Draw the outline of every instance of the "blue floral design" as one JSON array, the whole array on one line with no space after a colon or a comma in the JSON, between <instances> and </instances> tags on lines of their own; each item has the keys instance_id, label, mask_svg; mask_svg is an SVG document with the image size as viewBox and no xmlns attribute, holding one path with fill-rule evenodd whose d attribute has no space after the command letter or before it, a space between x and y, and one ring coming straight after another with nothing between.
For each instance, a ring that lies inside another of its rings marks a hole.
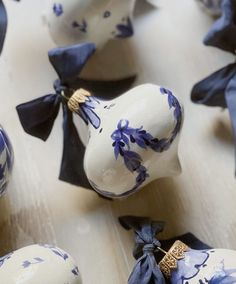
<instances>
[{"instance_id":1,"label":"blue floral design","mask_svg":"<svg viewBox=\"0 0 236 284\"><path fill-rule=\"evenodd\" d=\"M79 270L77 266L75 266L72 270L71 272L76 276L79 276Z\"/></svg>"},{"instance_id":2,"label":"blue floral design","mask_svg":"<svg viewBox=\"0 0 236 284\"><path fill-rule=\"evenodd\" d=\"M54 3L53 7L53 11L56 16L58 17L62 15L64 11L63 12L63 8L62 4Z\"/></svg>"},{"instance_id":3,"label":"blue floral design","mask_svg":"<svg viewBox=\"0 0 236 284\"><path fill-rule=\"evenodd\" d=\"M174 116L176 123L170 137L161 139L155 138L142 127L138 128L133 128L129 126L129 120L120 120L117 126L117 129L112 133L111 137L114 142L113 143L115 158L118 159L119 155L124 158L124 162L128 170L132 172L137 172L136 182L135 189L139 187L149 176L146 168L142 164L142 159L140 155L130 150L130 144L133 143L137 144L140 148L145 149L151 148L154 152L162 152L168 150L174 140L181 129L182 121L182 112L181 107L178 101L169 89L161 88L160 89L161 94L168 96L168 102L170 109L174 108Z\"/></svg>"},{"instance_id":4,"label":"blue floral design","mask_svg":"<svg viewBox=\"0 0 236 284\"><path fill-rule=\"evenodd\" d=\"M91 123L94 128L97 129L100 127L101 121L98 115L94 111L96 108L100 103L95 97L91 96L92 97L87 97L85 103L83 103L81 104L79 109L78 112L77 112L84 121L87 124Z\"/></svg>"},{"instance_id":5,"label":"blue floral design","mask_svg":"<svg viewBox=\"0 0 236 284\"><path fill-rule=\"evenodd\" d=\"M220 268L210 280L205 279L206 283L213 284L231 284L236 283L236 277L231 275L236 273L236 269L225 269L224 262L224 260L223 259L220 265Z\"/></svg>"},{"instance_id":6,"label":"blue floral design","mask_svg":"<svg viewBox=\"0 0 236 284\"><path fill-rule=\"evenodd\" d=\"M44 260L39 257L34 257L32 261L25 260L22 265L24 267L22 268L27 268L32 265L38 264L44 262Z\"/></svg>"},{"instance_id":7,"label":"blue floral design","mask_svg":"<svg viewBox=\"0 0 236 284\"><path fill-rule=\"evenodd\" d=\"M123 197L128 195L138 190L140 186L144 183L149 176L148 172L146 168L142 163L143 161L141 156L137 153L131 150L131 144L137 144L140 148L145 149L149 148L156 152L160 152L167 151L180 131L182 124L182 109L176 97L168 89L161 87L160 91L162 95L167 95L169 108L174 110L175 125L173 130L168 138L164 138L160 139L154 137L144 129L142 126L138 128L133 128L129 126L129 121L124 119L120 120L117 125L117 129L110 135L113 141L112 145L114 149L114 155L117 160L119 156L123 158L126 168L131 172L137 174L135 184L131 189L124 193L117 195L107 191L100 189L92 180L88 180L92 186L97 192L110 198L119 197ZM107 106L103 107L107 109Z\"/></svg>"},{"instance_id":8,"label":"blue floral design","mask_svg":"<svg viewBox=\"0 0 236 284\"><path fill-rule=\"evenodd\" d=\"M6 160L2 165L0 162L0 196L5 193L7 185L8 179L7 177L12 168L13 162L13 152L11 144L9 139L3 129L0 126L0 156L2 155L6 155Z\"/></svg>"},{"instance_id":9,"label":"blue floral design","mask_svg":"<svg viewBox=\"0 0 236 284\"><path fill-rule=\"evenodd\" d=\"M65 261L69 258L68 254L67 254L59 249L59 248L56 247L51 245L42 245L43 247L49 249L55 254L60 257Z\"/></svg>"},{"instance_id":10,"label":"blue floral design","mask_svg":"<svg viewBox=\"0 0 236 284\"><path fill-rule=\"evenodd\" d=\"M72 23L72 27L74 28L78 28L81 32L86 33L87 31L88 24L87 23L85 19L83 19L81 23L76 22L78 21L73 21Z\"/></svg>"},{"instance_id":11,"label":"blue floral design","mask_svg":"<svg viewBox=\"0 0 236 284\"><path fill-rule=\"evenodd\" d=\"M118 34L116 34L116 37L120 38L124 38L131 37L134 33L134 31L131 19L128 17L126 18L124 18L123 21L125 23L118 24L116 27L116 28L118 32Z\"/></svg>"},{"instance_id":12,"label":"blue floral design","mask_svg":"<svg viewBox=\"0 0 236 284\"><path fill-rule=\"evenodd\" d=\"M13 252L10 253L2 257L0 257L0 267L2 267L6 260L10 259L13 254Z\"/></svg>"},{"instance_id":13,"label":"blue floral design","mask_svg":"<svg viewBox=\"0 0 236 284\"><path fill-rule=\"evenodd\" d=\"M193 278L198 274L200 270L209 258L209 254L205 251L189 250L189 251L185 253L185 258L181 260L178 261L178 269L174 271L173 272L171 278L172 283L179 284L183 284L184 282ZM188 259L187 263L186 259Z\"/></svg>"}]
</instances>

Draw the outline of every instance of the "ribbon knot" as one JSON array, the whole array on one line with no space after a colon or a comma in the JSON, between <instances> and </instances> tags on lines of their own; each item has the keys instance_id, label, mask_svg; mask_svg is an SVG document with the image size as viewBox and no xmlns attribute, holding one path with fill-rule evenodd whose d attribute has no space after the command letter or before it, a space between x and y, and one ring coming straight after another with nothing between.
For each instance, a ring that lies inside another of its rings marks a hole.
<instances>
[{"instance_id":1,"label":"ribbon knot","mask_svg":"<svg viewBox=\"0 0 236 284\"><path fill-rule=\"evenodd\" d=\"M152 221L149 218L126 216L118 218L121 224L125 229L134 229L135 235L135 239L136 245L133 254L137 261L128 281L128 284L135 284L139 283L146 284L164 284L165 280L160 268L155 259L154 252L157 248L161 246L160 242L156 239L156 235L164 229L164 222Z\"/></svg>"},{"instance_id":2,"label":"ribbon knot","mask_svg":"<svg viewBox=\"0 0 236 284\"><path fill-rule=\"evenodd\" d=\"M150 253L154 253L154 251L155 251L157 247L153 244L146 244L145 246L144 244L143 251L144 254Z\"/></svg>"}]
</instances>

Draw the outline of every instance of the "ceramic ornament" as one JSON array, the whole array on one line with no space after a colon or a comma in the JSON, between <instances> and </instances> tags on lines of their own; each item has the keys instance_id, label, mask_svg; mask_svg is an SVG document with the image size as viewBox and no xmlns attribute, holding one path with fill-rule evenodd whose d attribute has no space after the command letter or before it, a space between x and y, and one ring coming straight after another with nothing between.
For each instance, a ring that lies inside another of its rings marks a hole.
<instances>
[{"instance_id":1,"label":"ceramic ornament","mask_svg":"<svg viewBox=\"0 0 236 284\"><path fill-rule=\"evenodd\" d=\"M207 12L213 16L220 16L221 14L221 6L222 0L196 0L202 5L200 6L204 7Z\"/></svg>"},{"instance_id":2,"label":"ceramic ornament","mask_svg":"<svg viewBox=\"0 0 236 284\"><path fill-rule=\"evenodd\" d=\"M234 143L236 149L236 98L235 94L236 90L236 64L232 63L222 68L196 84L193 88L191 94L191 98L194 103L215 107L228 108L234 135ZM236 45L236 25L235 21L236 13L236 0L223 0L222 5L222 16L214 24L204 39L204 43L207 45L216 47L235 55Z\"/></svg>"},{"instance_id":3,"label":"ceramic ornament","mask_svg":"<svg viewBox=\"0 0 236 284\"><path fill-rule=\"evenodd\" d=\"M142 85L122 94L120 87L116 90L117 85L113 85L112 91L114 99L107 100L105 95L100 96L100 91L106 93L106 88L101 88L97 85L84 84L84 81L78 80L76 76L81 68L81 61L85 62L94 50L92 45L85 44L67 48L55 49L49 53L50 60L58 73L60 79L54 82L55 93L18 106L17 111L24 130L28 133L44 140L48 138L61 104L63 109L64 148L61 168L60 179L76 185L94 189L101 195L109 198L122 197L135 192L143 186L158 178L175 175L181 172L178 157L178 144L183 118L183 110L179 102L172 92L165 88L150 84ZM79 53L83 55L83 60L77 58ZM77 115L73 118L73 113ZM72 123L74 118L76 122Z\"/></svg>"},{"instance_id":4,"label":"ceramic ornament","mask_svg":"<svg viewBox=\"0 0 236 284\"><path fill-rule=\"evenodd\" d=\"M231 284L236 283L236 251L223 249L213 249L197 240L193 235L187 234L179 237L181 240L171 239L173 240L160 241L156 238L157 234L163 231L164 227L164 223L159 221L152 221L148 218L128 216L118 218L121 224L125 229L133 229L135 234L135 241L136 245L133 254L137 261L128 281L128 284L162 284L166 283L181 284ZM190 248L191 243L195 248ZM188 244L184 243L182 240L185 240Z\"/></svg>"},{"instance_id":5,"label":"ceramic ornament","mask_svg":"<svg viewBox=\"0 0 236 284\"><path fill-rule=\"evenodd\" d=\"M108 40L116 38L121 39L131 37L133 34L133 23L132 25L133 12L136 0L98 0L57 0L59 1L49 0L48 13L46 13L46 20L52 38L57 45L58 46L64 46L84 42L92 42L99 48L106 44Z\"/></svg>"},{"instance_id":6,"label":"ceramic ornament","mask_svg":"<svg viewBox=\"0 0 236 284\"><path fill-rule=\"evenodd\" d=\"M77 265L71 256L59 248L49 245L33 245L17 250L6 255L7 256L0 257L0 274L1 284L66 284L82 284L81 277Z\"/></svg>"},{"instance_id":7,"label":"ceramic ornament","mask_svg":"<svg viewBox=\"0 0 236 284\"><path fill-rule=\"evenodd\" d=\"M13 151L12 146L8 137L6 133L2 127L0 125L0 198L6 191L12 169L13 163Z\"/></svg>"}]
</instances>

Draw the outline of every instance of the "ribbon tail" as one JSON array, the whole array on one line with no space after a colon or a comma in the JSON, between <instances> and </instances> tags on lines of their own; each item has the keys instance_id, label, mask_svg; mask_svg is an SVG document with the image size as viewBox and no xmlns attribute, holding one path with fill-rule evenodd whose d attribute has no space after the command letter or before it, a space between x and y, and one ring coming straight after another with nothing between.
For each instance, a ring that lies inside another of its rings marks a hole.
<instances>
[{"instance_id":1,"label":"ribbon tail","mask_svg":"<svg viewBox=\"0 0 236 284\"><path fill-rule=\"evenodd\" d=\"M130 276L128 280L128 284L163 284L165 283L165 279L160 269L160 268L156 262L155 258L153 254L149 253L142 256L136 263Z\"/></svg>"},{"instance_id":2,"label":"ribbon tail","mask_svg":"<svg viewBox=\"0 0 236 284\"><path fill-rule=\"evenodd\" d=\"M83 161L85 152L85 147L82 142L79 136L75 126L73 122L73 115L68 109L66 105L63 105L63 115L64 119L63 126L64 137L63 150L63 154L62 159L59 179L77 186L86 187L84 188L92 189L92 188L86 176L83 165Z\"/></svg>"},{"instance_id":3,"label":"ribbon tail","mask_svg":"<svg viewBox=\"0 0 236 284\"><path fill-rule=\"evenodd\" d=\"M235 74L236 70L236 65L235 63L227 66L217 71L195 85L192 90L191 95L191 99L194 103L201 104L209 106L219 106L225 108L227 107L225 97L225 91L229 83L229 82Z\"/></svg>"},{"instance_id":4,"label":"ribbon tail","mask_svg":"<svg viewBox=\"0 0 236 284\"><path fill-rule=\"evenodd\" d=\"M6 34L7 26L7 15L5 7L3 2L1 1L3 0L0 0L0 54L1 56L1 51L2 51L5 38Z\"/></svg>"},{"instance_id":5,"label":"ribbon tail","mask_svg":"<svg viewBox=\"0 0 236 284\"><path fill-rule=\"evenodd\" d=\"M120 95L129 90L134 83L136 79L136 75L134 75L129 77L118 80L111 80L107 81L97 80L89 80L78 78L76 80L72 85L73 89L83 88L87 90L92 93L92 94L98 98L105 99L110 99L108 100L115 98Z\"/></svg>"},{"instance_id":6,"label":"ribbon tail","mask_svg":"<svg viewBox=\"0 0 236 284\"><path fill-rule=\"evenodd\" d=\"M26 133L46 141L50 134L56 118L58 114L60 105L60 98L56 95L46 95L46 96L39 98L23 104L18 105L16 108L20 121Z\"/></svg>"},{"instance_id":7,"label":"ribbon tail","mask_svg":"<svg viewBox=\"0 0 236 284\"><path fill-rule=\"evenodd\" d=\"M63 84L74 81L82 70L84 66L89 59L94 53L96 49L95 45L92 43L84 43L62 48L56 48L49 51L48 55L51 63L58 74L59 77Z\"/></svg>"},{"instance_id":8,"label":"ribbon tail","mask_svg":"<svg viewBox=\"0 0 236 284\"><path fill-rule=\"evenodd\" d=\"M235 75L231 80L228 85L225 95L228 108L230 116L233 132L234 136L235 152L235 164L236 162L236 73ZM236 169L235 171L235 177L236 175Z\"/></svg>"}]
</instances>

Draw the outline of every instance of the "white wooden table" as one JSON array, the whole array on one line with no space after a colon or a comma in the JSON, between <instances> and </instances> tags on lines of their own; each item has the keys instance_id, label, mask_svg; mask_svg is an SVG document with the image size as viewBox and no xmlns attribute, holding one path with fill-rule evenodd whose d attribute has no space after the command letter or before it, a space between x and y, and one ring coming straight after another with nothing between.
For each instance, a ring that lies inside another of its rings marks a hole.
<instances>
[{"instance_id":1,"label":"white wooden table","mask_svg":"<svg viewBox=\"0 0 236 284\"><path fill-rule=\"evenodd\" d=\"M234 152L231 128L227 111L194 105L190 101L190 91L193 84L212 72L234 60L230 55L216 49L203 46L201 42L213 20L200 9L193 0L163 0L159 9L152 9L140 0L138 5L135 20L136 35L128 42L111 43L106 49L106 61L115 66L112 76L117 76L129 67L138 70L139 76L137 84L149 82L167 86L175 91L185 106L185 121L180 144L180 157L183 169L182 175L176 178L159 180L125 200L111 202L101 199L92 192L58 181L58 176L62 150L62 120L59 114L49 140L45 143L24 133L15 110L16 105L48 93L52 88L52 81L57 77L47 59L47 51L54 46L40 17L44 9L44 0L24 0L20 3L5 0L9 17L9 28L3 53L0 59L0 121L12 140L15 152L15 167L7 195L0 200L0 255L20 247L34 243L49 243L56 244L71 253L77 261L85 284L122 284L126 282L134 262L132 255L133 241L131 233L123 230L118 223L117 217L126 214L144 215L168 222L162 237L170 237L190 231L206 242L217 247L236 248L236 185L234 175ZM111 73L101 69L99 56L83 74L89 76L93 66L95 75L103 77ZM114 59L115 50L130 60L126 66L118 54ZM119 66L115 63L122 62Z\"/></svg>"}]
</instances>

